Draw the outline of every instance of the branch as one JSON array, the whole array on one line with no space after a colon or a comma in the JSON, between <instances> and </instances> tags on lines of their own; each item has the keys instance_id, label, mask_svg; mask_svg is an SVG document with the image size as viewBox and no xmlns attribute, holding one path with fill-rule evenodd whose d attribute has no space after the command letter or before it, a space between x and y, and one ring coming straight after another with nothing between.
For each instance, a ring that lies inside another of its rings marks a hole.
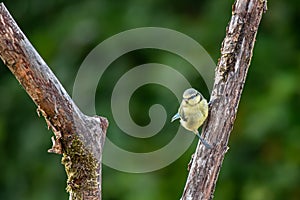
<instances>
[{"instance_id":1,"label":"branch","mask_svg":"<svg viewBox=\"0 0 300 200\"><path fill-rule=\"evenodd\" d=\"M219 60L215 75L215 80L211 98L212 103L207 122L203 128L202 134L210 144L215 146L211 149L207 149L200 143L198 144L183 193L182 200L202 200L212 199L219 172L225 155L228 149L227 145L231 131L232 131L238 108L239 101L241 96L247 73L251 59L258 27L262 17L263 12L266 11L266 0L236 0L232 8L232 17L226 30L226 36L222 44L221 51L221 57Z\"/></svg>"},{"instance_id":2,"label":"branch","mask_svg":"<svg viewBox=\"0 0 300 200\"><path fill-rule=\"evenodd\" d=\"M107 119L100 117L90 117L83 114L75 104L44 61L39 55L22 32L5 7L2 2L0 5L0 57L21 84L37 106L38 114L41 113L44 117L48 126L54 132L55 138L52 136L53 145L49 152L63 154L62 162L65 166L65 169L68 177L67 184L67 190L70 194L70 200L80 199L91 200L101 199L101 169L102 149L108 124Z\"/></svg>"}]
</instances>

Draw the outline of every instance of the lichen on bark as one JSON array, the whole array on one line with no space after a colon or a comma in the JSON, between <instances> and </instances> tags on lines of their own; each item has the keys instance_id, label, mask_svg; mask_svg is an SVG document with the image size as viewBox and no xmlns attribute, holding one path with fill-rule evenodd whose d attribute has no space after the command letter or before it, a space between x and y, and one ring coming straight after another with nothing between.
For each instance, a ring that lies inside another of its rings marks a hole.
<instances>
[{"instance_id":1,"label":"lichen on bark","mask_svg":"<svg viewBox=\"0 0 300 200\"><path fill-rule=\"evenodd\" d=\"M98 192L99 182L98 184L99 176L99 165L97 159L92 155L91 151L87 150L84 146L80 139L78 137L73 139L70 148L67 148L66 152L63 155L62 159L62 163L65 167L65 169L67 176L67 185L66 190L72 195L73 199L77 199L79 200L83 199L84 193L88 193L90 197L92 192L93 194L92 196L99 196Z\"/></svg>"}]
</instances>

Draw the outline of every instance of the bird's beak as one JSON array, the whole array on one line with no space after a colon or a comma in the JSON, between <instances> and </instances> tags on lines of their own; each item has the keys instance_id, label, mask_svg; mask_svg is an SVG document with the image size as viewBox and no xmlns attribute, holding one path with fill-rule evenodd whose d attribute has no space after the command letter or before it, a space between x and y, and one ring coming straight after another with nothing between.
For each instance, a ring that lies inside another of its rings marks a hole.
<instances>
[{"instance_id":1,"label":"bird's beak","mask_svg":"<svg viewBox=\"0 0 300 200\"><path fill-rule=\"evenodd\" d=\"M177 113L172 117L171 122L172 122L180 118L180 117L179 113Z\"/></svg>"}]
</instances>

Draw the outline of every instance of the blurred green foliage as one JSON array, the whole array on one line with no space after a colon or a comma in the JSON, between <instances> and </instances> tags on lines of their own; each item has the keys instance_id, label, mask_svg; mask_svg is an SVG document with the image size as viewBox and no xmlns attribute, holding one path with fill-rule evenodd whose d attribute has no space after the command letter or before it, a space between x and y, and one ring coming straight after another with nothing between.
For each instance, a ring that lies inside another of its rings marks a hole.
<instances>
[{"instance_id":1,"label":"blurred green foliage","mask_svg":"<svg viewBox=\"0 0 300 200\"><path fill-rule=\"evenodd\" d=\"M241 101L236 122L230 140L230 149L225 157L215 192L215 199L263 200L300 199L300 126L298 114L300 110L300 30L299 26L300 16L300 3L296 0L284 1L274 0L268 2L268 11L264 16L258 32L254 53ZM106 1L93 0L77 1L56 0L52 1L32 0L6 0L5 4L26 35L66 88L71 93L74 80L78 69L85 56L99 43L109 37L122 31L138 27L153 26L170 28L186 34L198 41L209 53L217 63L220 46L225 34L225 28L230 18L232 1L220 0L189 1L153 0L140 1L136 0ZM63 167L60 163L60 156L46 153L51 146L51 134L42 118L38 118L35 105L6 67L1 62L0 71L0 199L13 200L19 199L30 200L41 200L67 199L66 186L66 177ZM175 162L161 170L144 174L132 174L120 172L104 166L103 173L103 200L153 200L171 200L180 198L187 175L187 165L196 146L196 139L190 149ZM165 136L143 140L130 138L121 132L113 121L109 105L109 99L116 79L133 66L150 62L156 62L170 65L184 74L186 68L192 70L181 58L160 51L140 50L123 56L115 62L107 72L112 78L107 78L99 88L96 98L98 114L106 116L111 120L108 135L114 142L136 151L149 151L159 148L172 139L176 124L167 123L160 134ZM144 125L150 122L146 114L153 103L160 103L165 106L169 118L176 110L178 103L170 91L157 85L152 87L148 85L137 90L130 105L133 119L139 124ZM201 78L191 76L193 86L203 91L207 98L208 94L205 88L201 89L199 85Z\"/></svg>"}]
</instances>

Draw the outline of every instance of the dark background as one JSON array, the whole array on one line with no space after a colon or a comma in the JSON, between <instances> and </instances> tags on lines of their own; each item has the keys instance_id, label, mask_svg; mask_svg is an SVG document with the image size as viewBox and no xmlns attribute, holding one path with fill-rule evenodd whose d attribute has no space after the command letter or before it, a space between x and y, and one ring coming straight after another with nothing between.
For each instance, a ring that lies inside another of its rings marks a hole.
<instances>
[{"instance_id":1,"label":"dark background","mask_svg":"<svg viewBox=\"0 0 300 200\"><path fill-rule=\"evenodd\" d=\"M217 184L214 199L268 200L299 199L300 193L300 125L299 120L300 102L300 88L299 84L300 74L300 3L296 0L285 1L273 0L268 2L268 11L264 16L258 32L253 57L240 104L237 119L229 143L230 148L225 158ZM51 1L33 0L8 0L5 4L21 28L37 50L54 72L70 94L78 68L85 57L97 44L109 37L122 31L139 27L153 26L169 28L179 31L197 40L217 62L220 46L225 34L225 28L230 18L232 1L225 0L183 1L159 0L145 0L99 1L95 0L77 1L55 0ZM40 200L69 199L65 190L66 184L66 177L63 166L59 163L62 156L46 153L51 146L52 131L48 131L44 119L37 117L35 105L8 69L1 63L0 72L0 199L11 200L21 199L28 200ZM104 166L103 173L103 200L171 200L180 198L187 175L187 164L196 146L196 139L187 152L174 163L158 171L144 174L133 174L120 172ZM139 50L123 56L111 65L103 82L98 91L106 91L107 97L100 92L96 97L97 114L107 116L110 121L108 136L117 143L124 145L130 144L134 151L150 151L168 142L179 125L166 123L165 133L160 133L160 137L146 140L136 140L125 136L114 123L109 106L109 99L113 87L118 77L113 75L129 69L133 66L154 61L179 68L175 63L183 63L178 57L158 50ZM138 89L132 97L130 106L133 118L140 126L149 123L149 118L145 114L153 103L162 103L168 113L168 120L177 108L178 102L169 90L157 85L147 85ZM199 86L200 76L191 80L192 85L208 96L207 90ZM182 68L189 68L188 64L183 64Z\"/></svg>"}]
</instances>

